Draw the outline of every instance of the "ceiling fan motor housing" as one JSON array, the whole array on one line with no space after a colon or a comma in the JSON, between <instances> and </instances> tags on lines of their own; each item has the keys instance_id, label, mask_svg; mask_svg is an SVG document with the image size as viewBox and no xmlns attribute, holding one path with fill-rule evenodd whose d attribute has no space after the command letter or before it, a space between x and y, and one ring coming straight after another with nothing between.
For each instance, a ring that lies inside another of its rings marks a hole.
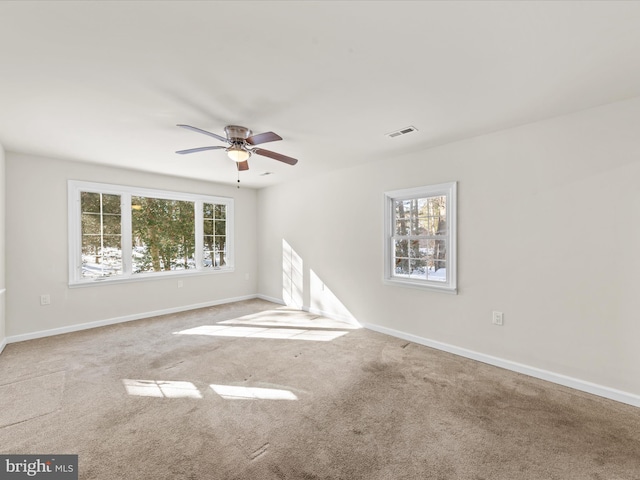
<instances>
[{"instance_id":1,"label":"ceiling fan motor housing","mask_svg":"<svg viewBox=\"0 0 640 480\"><path fill-rule=\"evenodd\" d=\"M225 132L229 141L234 142L239 142L244 143L245 140L252 134L251 130L250 130L245 127L233 125L225 126Z\"/></svg>"}]
</instances>

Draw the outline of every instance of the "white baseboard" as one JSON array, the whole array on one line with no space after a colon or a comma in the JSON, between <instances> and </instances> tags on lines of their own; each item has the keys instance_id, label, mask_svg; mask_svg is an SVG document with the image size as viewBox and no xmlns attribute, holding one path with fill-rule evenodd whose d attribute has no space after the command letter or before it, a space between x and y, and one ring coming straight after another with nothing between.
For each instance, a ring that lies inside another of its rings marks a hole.
<instances>
[{"instance_id":1,"label":"white baseboard","mask_svg":"<svg viewBox=\"0 0 640 480\"><path fill-rule=\"evenodd\" d=\"M274 297L266 296L268 295L257 294L256 297L257 298L274 303L282 305L285 305L285 302L281 299Z\"/></svg>"},{"instance_id":2,"label":"white baseboard","mask_svg":"<svg viewBox=\"0 0 640 480\"><path fill-rule=\"evenodd\" d=\"M0 340L0 352L1 354L7 344L7 339L5 338L4 340L3 338L1 342Z\"/></svg>"},{"instance_id":3,"label":"white baseboard","mask_svg":"<svg viewBox=\"0 0 640 480\"><path fill-rule=\"evenodd\" d=\"M175 313L229 303L258 298L257 294L231 298L177 307L140 313L80 324L73 325L25 334L9 336L5 339L5 343L12 343L68 333L125 322L133 321L151 317Z\"/></svg>"},{"instance_id":4,"label":"white baseboard","mask_svg":"<svg viewBox=\"0 0 640 480\"><path fill-rule=\"evenodd\" d=\"M385 327L371 324L363 324L365 328L415 343L485 363L547 381L630 405L640 408L640 396L627 392L596 384L564 375L544 370L497 357L492 356L444 343L424 338Z\"/></svg>"}]
</instances>

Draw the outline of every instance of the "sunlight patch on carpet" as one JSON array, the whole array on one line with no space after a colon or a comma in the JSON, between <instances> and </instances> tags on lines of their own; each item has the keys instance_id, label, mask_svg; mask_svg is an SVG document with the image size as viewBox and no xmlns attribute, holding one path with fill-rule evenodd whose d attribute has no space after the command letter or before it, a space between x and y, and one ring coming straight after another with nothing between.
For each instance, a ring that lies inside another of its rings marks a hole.
<instances>
[{"instance_id":1,"label":"sunlight patch on carpet","mask_svg":"<svg viewBox=\"0 0 640 480\"><path fill-rule=\"evenodd\" d=\"M264 400L298 400L298 397L292 392L288 390L278 389L224 385L219 385L213 384L209 386L219 395L225 399L253 400L257 399Z\"/></svg>"},{"instance_id":2,"label":"sunlight patch on carpet","mask_svg":"<svg viewBox=\"0 0 640 480\"><path fill-rule=\"evenodd\" d=\"M331 341L350 332L347 331L294 329L278 328L243 327L235 326L209 325L205 325L172 333L182 335L201 335L227 337L262 338L319 341Z\"/></svg>"},{"instance_id":3,"label":"sunlight patch on carpet","mask_svg":"<svg viewBox=\"0 0 640 480\"><path fill-rule=\"evenodd\" d=\"M190 398L201 399L202 395L196 386L192 382L175 381L141 380L129 379L123 379L122 382L128 394L134 396L166 398Z\"/></svg>"},{"instance_id":4,"label":"sunlight patch on carpet","mask_svg":"<svg viewBox=\"0 0 640 480\"><path fill-rule=\"evenodd\" d=\"M285 307L269 310L232 319L219 322L219 324L232 325L245 325L265 327L295 327L307 329L317 328L334 329L348 329L350 330L362 328L358 325L355 325L339 320L332 319Z\"/></svg>"}]
</instances>

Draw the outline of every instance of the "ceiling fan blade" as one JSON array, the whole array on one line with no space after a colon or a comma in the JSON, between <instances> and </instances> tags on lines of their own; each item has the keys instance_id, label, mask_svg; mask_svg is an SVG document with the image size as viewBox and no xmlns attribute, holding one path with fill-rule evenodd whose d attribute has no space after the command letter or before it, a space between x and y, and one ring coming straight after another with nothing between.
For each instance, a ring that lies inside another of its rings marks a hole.
<instances>
[{"instance_id":1,"label":"ceiling fan blade","mask_svg":"<svg viewBox=\"0 0 640 480\"><path fill-rule=\"evenodd\" d=\"M213 137L217 139L226 143L230 143L228 139L219 135L188 125L180 124L176 125L183 128L184 128Z\"/></svg>"},{"instance_id":2,"label":"ceiling fan blade","mask_svg":"<svg viewBox=\"0 0 640 480\"><path fill-rule=\"evenodd\" d=\"M253 135L247 138L246 137L246 142L251 145L256 145L269 142L281 140L283 138L273 132L267 132L259 134Z\"/></svg>"},{"instance_id":3,"label":"ceiling fan blade","mask_svg":"<svg viewBox=\"0 0 640 480\"><path fill-rule=\"evenodd\" d=\"M227 148L228 147L220 146L209 146L207 147L200 147L189 149L177 151L174 153L181 154L186 154L204 151L210 150L223 149Z\"/></svg>"},{"instance_id":4,"label":"ceiling fan blade","mask_svg":"<svg viewBox=\"0 0 640 480\"><path fill-rule=\"evenodd\" d=\"M297 159L283 155L278 153L263 149L259 148L256 148L251 151L254 153L264 156L286 163L290 165L295 165L298 161Z\"/></svg>"},{"instance_id":5,"label":"ceiling fan blade","mask_svg":"<svg viewBox=\"0 0 640 480\"><path fill-rule=\"evenodd\" d=\"M237 167L238 171L245 171L249 169L249 166L248 161L245 160L245 161L237 163Z\"/></svg>"}]
</instances>

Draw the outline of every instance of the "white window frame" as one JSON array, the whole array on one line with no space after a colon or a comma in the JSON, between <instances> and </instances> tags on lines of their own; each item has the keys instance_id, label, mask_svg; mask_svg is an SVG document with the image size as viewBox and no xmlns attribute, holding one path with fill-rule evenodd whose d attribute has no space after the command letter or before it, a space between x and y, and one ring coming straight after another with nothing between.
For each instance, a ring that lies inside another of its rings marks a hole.
<instances>
[{"instance_id":1,"label":"white window frame","mask_svg":"<svg viewBox=\"0 0 640 480\"><path fill-rule=\"evenodd\" d=\"M115 283L147 280L172 276L183 276L234 272L234 198L126 186L73 180L68 180L68 223L69 245L69 286L95 285L102 283ZM172 200L193 202L195 210L195 269L136 273L132 272L132 247L131 196L138 196ZM121 195L122 275L94 278L82 278L82 257L81 192L88 192ZM203 245L204 241L203 208L204 203L222 204L226 206L226 266L212 268L203 266Z\"/></svg>"},{"instance_id":2,"label":"white window frame","mask_svg":"<svg viewBox=\"0 0 640 480\"><path fill-rule=\"evenodd\" d=\"M384 272L383 283L391 285L417 288L455 294L457 293L457 220L456 216L457 208L457 182L439 184L384 192ZM394 202L398 200L406 200L418 198L433 197L436 196L446 196L447 227L446 244L447 257L446 261L447 275L447 282L433 280L408 278L395 275L394 262L395 211Z\"/></svg>"}]
</instances>

